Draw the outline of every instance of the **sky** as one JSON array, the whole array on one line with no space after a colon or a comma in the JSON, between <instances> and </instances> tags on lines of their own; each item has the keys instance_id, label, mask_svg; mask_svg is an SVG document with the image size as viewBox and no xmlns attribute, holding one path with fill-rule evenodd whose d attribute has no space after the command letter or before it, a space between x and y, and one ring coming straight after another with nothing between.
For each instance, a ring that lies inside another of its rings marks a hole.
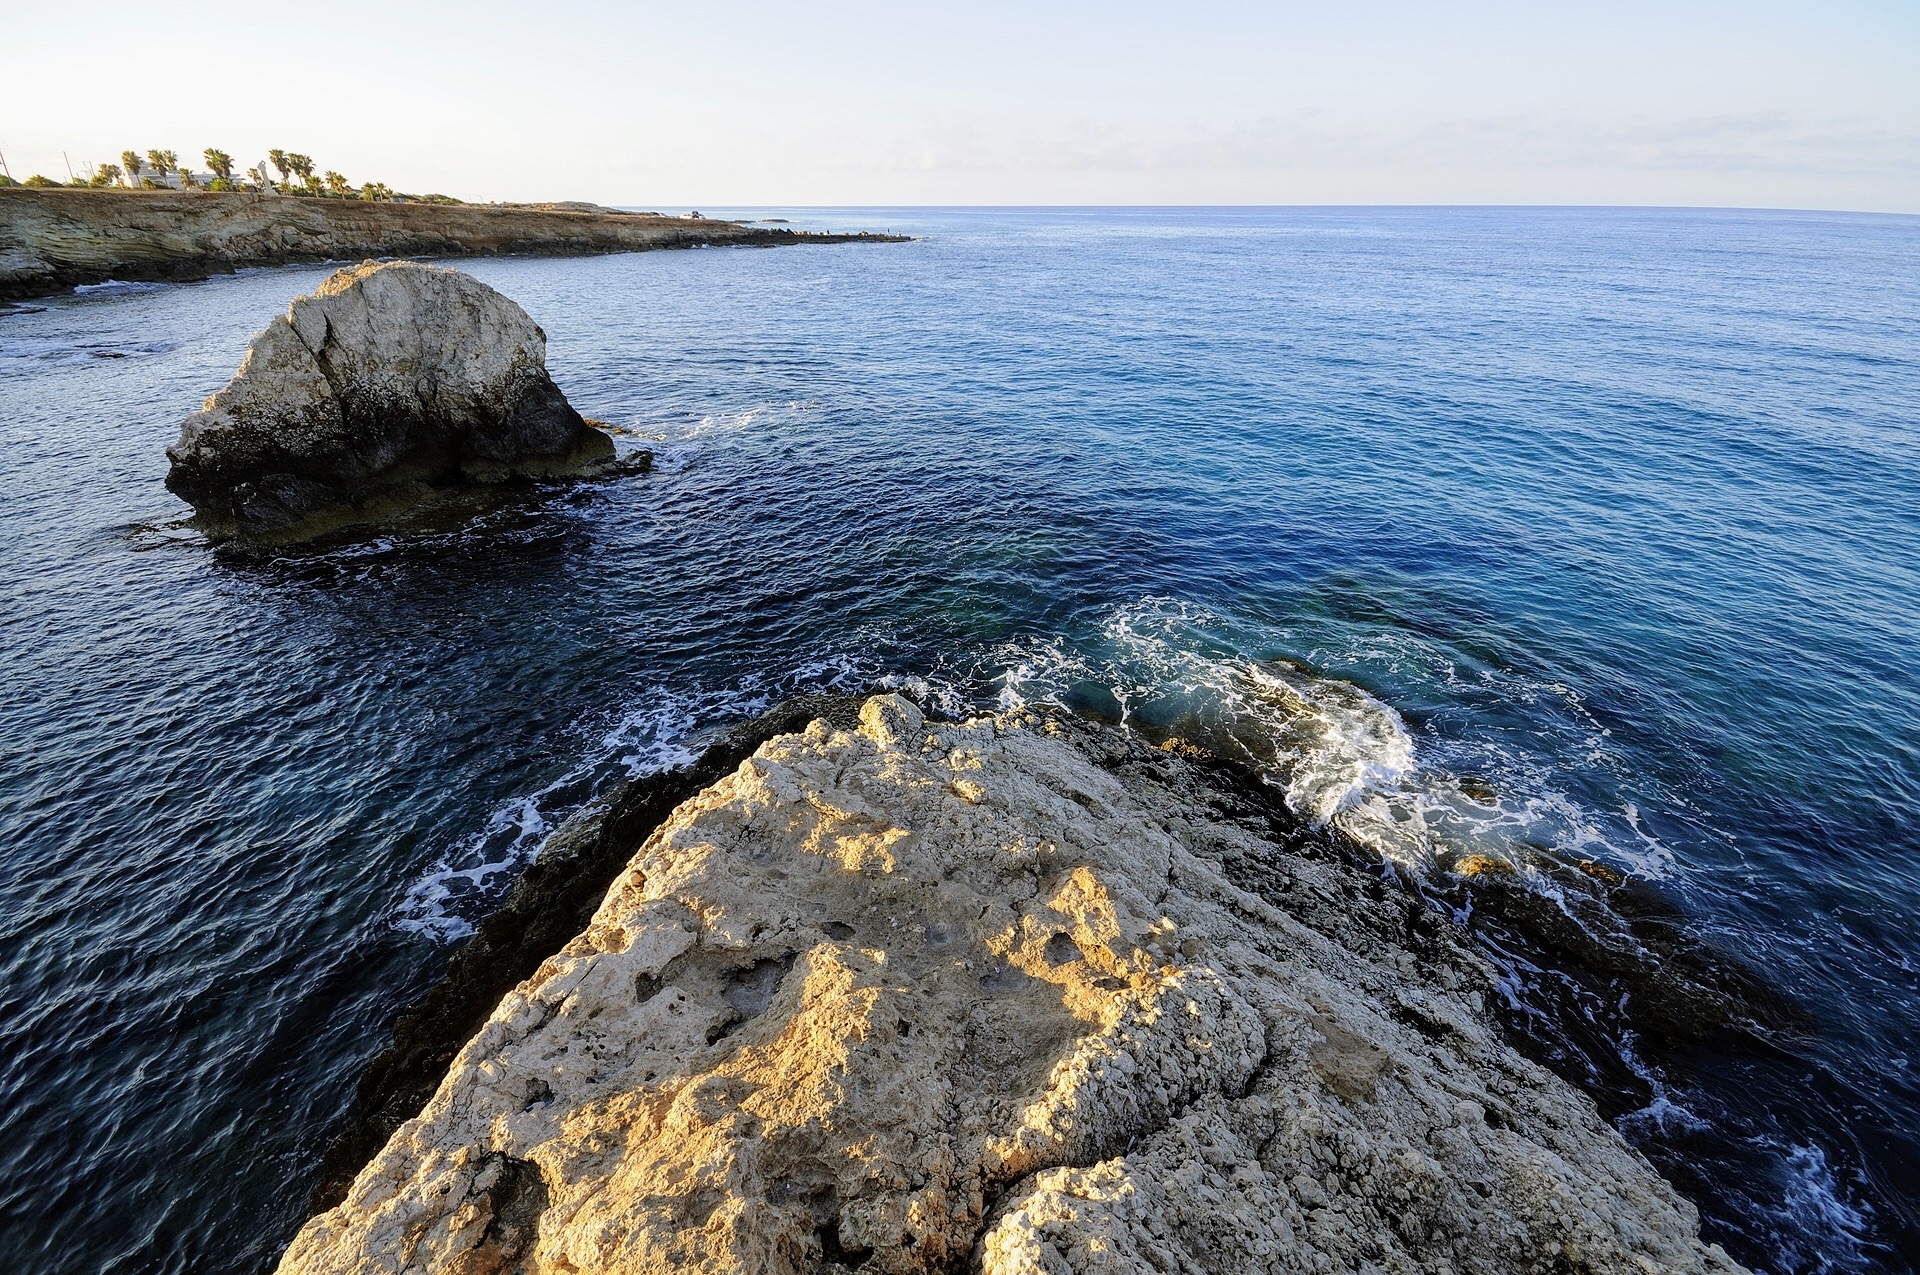
<instances>
[{"instance_id":1,"label":"sky","mask_svg":"<svg viewBox=\"0 0 1920 1275\"><path fill-rule=\"evenodd\" d=\"M581 199L642 208L1059 204L1606 204L1789 207L1920 213L1920 0L1555 3L1060 3L618 4L605 0L447 6L347 0L316 6L78 1L15 7L0 23L0 151L15 179L116 159L123 149L171 148L193 163L212 145L249 164L279 146L353 179L477 200Z\"/></svg>"}]
</instances>

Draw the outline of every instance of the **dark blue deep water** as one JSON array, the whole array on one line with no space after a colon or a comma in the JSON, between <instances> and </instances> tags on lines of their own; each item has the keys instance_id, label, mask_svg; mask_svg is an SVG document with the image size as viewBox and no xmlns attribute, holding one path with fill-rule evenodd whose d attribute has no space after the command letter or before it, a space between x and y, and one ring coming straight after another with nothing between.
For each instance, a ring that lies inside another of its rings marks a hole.
<instances>
[{"instance_id":1,"label":"dark blue deep water","mask_svg":"<svg viewBox=\"0 0 1920 1275\"><path fill-rule=\"evenodd\" d=\"M249 335L327 271L287 268L174 287L111 285L0 314L0 1262L14 1271L261 1271L287 1240L361 1064L558 816L627 775L672 762L709 730L801 689L903 686L954 708L1044 698L1149 724L1223 720L1259 745L1298 803L1425 872L1470 852L1595 858L1647 879L1810 1016L1811 1029L1741 1055L1637 1058L1646 1102L1617 1123L1701 1203L1709 1235L1768 1272L1913 1270L1920 1230L1920 219L1810 214L1576 210L856 211L791 216L926 236L915 244L479 262L464 267L520 302L549 332L551 371L578 407L657 452L654 475L317 547L249 557L210 552L161 484L177 422L232 373Z\"/></svg>"}]
</instances>

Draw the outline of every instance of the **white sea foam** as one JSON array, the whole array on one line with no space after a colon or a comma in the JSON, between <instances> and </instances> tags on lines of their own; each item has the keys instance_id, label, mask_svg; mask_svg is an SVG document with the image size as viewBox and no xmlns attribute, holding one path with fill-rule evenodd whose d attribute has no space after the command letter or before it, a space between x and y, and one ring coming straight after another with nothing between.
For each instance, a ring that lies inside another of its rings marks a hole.
<instances>
[{"instance_id":1,"label":"white sea foam","mask_svg":"<svg viewBox=\"0 0 1920 1275\"><path fill-rule=\"evenodd\" d=\"M653 471L662 475L678 474L698 464L705 454L736 436L759 426L787 424L792 417L806 412L813 405L800 400L780 403L759 404L736 411L692 416L675 420L636 422L617 426L616 447L645 448L653 453Z\"/></svg>"},{"instance_id":2,"label":"white sea foam","mask_svg":"<svg viewBox=\"0 0 1920 1275\"><path fill-rule=\"evenodd\" d=\"M1823 1149L1813 1144L1796 1144L1785 1147L1782 1165L1781 1198L1777 1213L1785 1233L1820 1237L1819 1249L1814 1252L1783 1255L1789 1268L1816 1271L1863 1271L1875 1267L1870 1252L1872 1211L1853 1200L1828 1164Z\"/></svg>"},{"instance_id":3,"label":"white sea foam","mask_svg":"<svg viewBox=\"0 0 1920 1275\"><path fill-rule=\"evenodd\" d=\"M403 930L450 942L471 932L474 920L506 882L532 859L548 835L593 796L626 778L662 771L695 759L699 732L714 725L750 717L768 707L773 691L756 678L735 686L711 691L654 691L612 725L578 764L537 791L507 800L490 812L482 828L446 851L414 882L398 905L393 923Z\"/></svg>"},{"instance_id":4,"label":"white sea foam","mask_svg":"<svg viewBox=\"0 0 1920 1275\"><path fill-rule=\"evenodd\" d=\"M1282 788L1290 807L1315 822L1334 822L1386 854L1423 864L1433 857L1420 830L1417 807L1396 800L1417 768L1412 737L1394 709L1351 682L1319 676L1289 661L1251 659L1222 643L1217 618L1207 610L1164 598L1149 598L1113 610L1103 621L1098 641L1084 651L1051 637L997 650L997 702L1001 708L1111 700L1122 722L1153 734L1175 735L1256 764Z\"/></svg>"},{"instance_id":5,"label":"white sea foam","mask_svg":"<svg viewBox=\"0 0 1920 1275\"><path fill-rule=\"evenodd\" d=\"M836 653L807 662L779 676L751 674L730 685L714 688L653 688L639 696L634 707L616 719L573 767L535 792L510 798L491 811L482 827L441 854L409 888L396 909L393 924L405 931L448 941L465 937L507 884L534 857L548 836L572 815L625 780L693 762L722 728L752 717L791 695L812 692L858 693L877 686L913 690L935 703L958 704L958 688L937 679L890 677L881 673L877 654ZM875 635L873 646L882 647L885 640Z\"/></svg>"},{"instance_id":6,"label":"white sea foam","mask_svg":"<svg viewBox=\"0 0 1920 1275\"><path fill-rule=\"evenodd\" d=\"M1261 659L1243 653L1259 636L1241 633L1209 610L1166 598L1148 597L1108 612L1094 640L1074 647L1056 636L1004 644L985 660L999 707L1110 705L1122 721L1152 734L1175 735L1254 764L1284 791L1289 807L1315 823L1330 824L1393 861L1423 872L1474 853L1498 857L1524 870L1543 847L1557 857L1607 859L1649 877L1662 873L1672 858L1632 806L1612 820L1576 801L1539 752L1491 738L1416 737L1396 709L1357 684L1288 659ZM1607 732L1567 686L1517 678L1489 687L1486 672L1465 676L1445 654L1403 632L1360 635L1326 656L1333 662L1482 697L1555 701L1579 728L1578 751L1593 765L1612 763Z\"/></svg>"},{"instance_id":7,"label":"white sea foam","mask_svg":"<svg viewBox=\"0 0 1920 1275\"><path fill-rule=\"evenodd\" d=\"M1557 858L1596 858L1656 876L1672 858L1632 804L1608 819L1569 796L1539 752L1495 739L1418 738L1392 706L1351 680L1320 673L1302 662L1243 654L1246 638L1205 608L1149 596L1107 612L1092 639L1075 644L1055 635L994 645L968 665L908 675L888 670L889 634L865 634L855 650L824 655L775 678L753 677L725 689L651 693L612 726L582 762L538 792L502 804L473 837L450 849L408 893L397 920L402 927L451 939L471 929L469 920L568 814L619 779L683 764L698 755L704 733L801 691L901 690L946 715L1034 706L1103 710L1153 736L1177 736L1255 765L1282 791L1289 806L1311 822L1331 825L1394 862L1424 873L1475 853L1505 859L1524 873L1543 850ZM1336 653L1343 666L1371 666L1464 692L1487 693L1483 679L1465 679L1445 657L1402 634L1381 634ZM1579 750L1605 752L1604 731L1566 687L1526 682L1504 690L1516 698L1550 696L1590 726Z\"/></svg>"},{"instance_id":8,"label":"white sea foam","mask_svg":"<svg viewBox=\"0 0 1920 1275\"><path fill-rule=\"evenodd\" d=\"M1700 1131L1709 1127L1709 1122L1675 1099L1662 1074L1640 1056L1638 1034L1628 1030L1616 1044L1617 1056L1648 1089L1650 1097L1646 1106L1619 1117L1616 1123L1622 1132L1631 1136L1645 1137L1670 1134L1680 1131Z\"/></svg>"},{"instance_id":9,"label":"white sea foam","mask_svg":"<svg viewBox=\"0 0 1920 1275\"><path fill-rule=\"evenodd\" d=\"M82 296L91 295L117 295L139 293L156 291L169 285L160 282L108 280L100 283L75 285L72 290L74 294Z\"/></svg>"}]
</instances>

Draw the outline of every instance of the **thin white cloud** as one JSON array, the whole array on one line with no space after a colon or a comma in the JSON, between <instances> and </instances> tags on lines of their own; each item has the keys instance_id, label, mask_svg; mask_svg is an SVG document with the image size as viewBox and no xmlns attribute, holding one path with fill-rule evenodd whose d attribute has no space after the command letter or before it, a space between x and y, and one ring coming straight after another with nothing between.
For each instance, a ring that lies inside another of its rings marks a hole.
<instances>
[{"instance_id":1,"label":"thin white cloud","mask_svg":"<svg viewBox=\"0 0 1920 1275\"><path fill-rule=\"evenodd\" d=\"M1094 120L1064 121L1047 128L1012 122L1000 130L973 124L913 130L879 151L847 156L847 168L880 170L931 169L980 172L1326 171L1487 169L1563 171L1588 169L1867 176L1920 175L1920 134L1897 133L1856 119L1798 120L1772 113L1600 121L1520 115L1368 127L1337 124L1305 111L1297 115L1224 125L1201 122L1137 125Z\"/></svg>"}]
</instances>

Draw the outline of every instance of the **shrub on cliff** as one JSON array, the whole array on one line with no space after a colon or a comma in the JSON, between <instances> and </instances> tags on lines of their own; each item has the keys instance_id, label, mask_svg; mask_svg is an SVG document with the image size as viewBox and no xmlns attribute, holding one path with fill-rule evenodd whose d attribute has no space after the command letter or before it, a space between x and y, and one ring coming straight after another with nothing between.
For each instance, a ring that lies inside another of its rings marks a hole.
<instances>
[{"instance_id":1,"label":"shrub on cliff","mask_svg":"<svg viewBox=\"0 0 1920 1275\"><path fill-rule=\"evenodd\" d=\"M25 181L24 186L38 188L54 188L62 184L39 174L34 174Z\"/></svg>"},{"instance_id":2,"label":"shrub on cliff","mask_svg":"<svg viewBox=\"0 0 1920 1275\"><path fill-rule=\"evenodd\" d=\"M0 174L0 188L12 187L20 184L9 176L4 174Z\"/></svg>"}]
</instances>

